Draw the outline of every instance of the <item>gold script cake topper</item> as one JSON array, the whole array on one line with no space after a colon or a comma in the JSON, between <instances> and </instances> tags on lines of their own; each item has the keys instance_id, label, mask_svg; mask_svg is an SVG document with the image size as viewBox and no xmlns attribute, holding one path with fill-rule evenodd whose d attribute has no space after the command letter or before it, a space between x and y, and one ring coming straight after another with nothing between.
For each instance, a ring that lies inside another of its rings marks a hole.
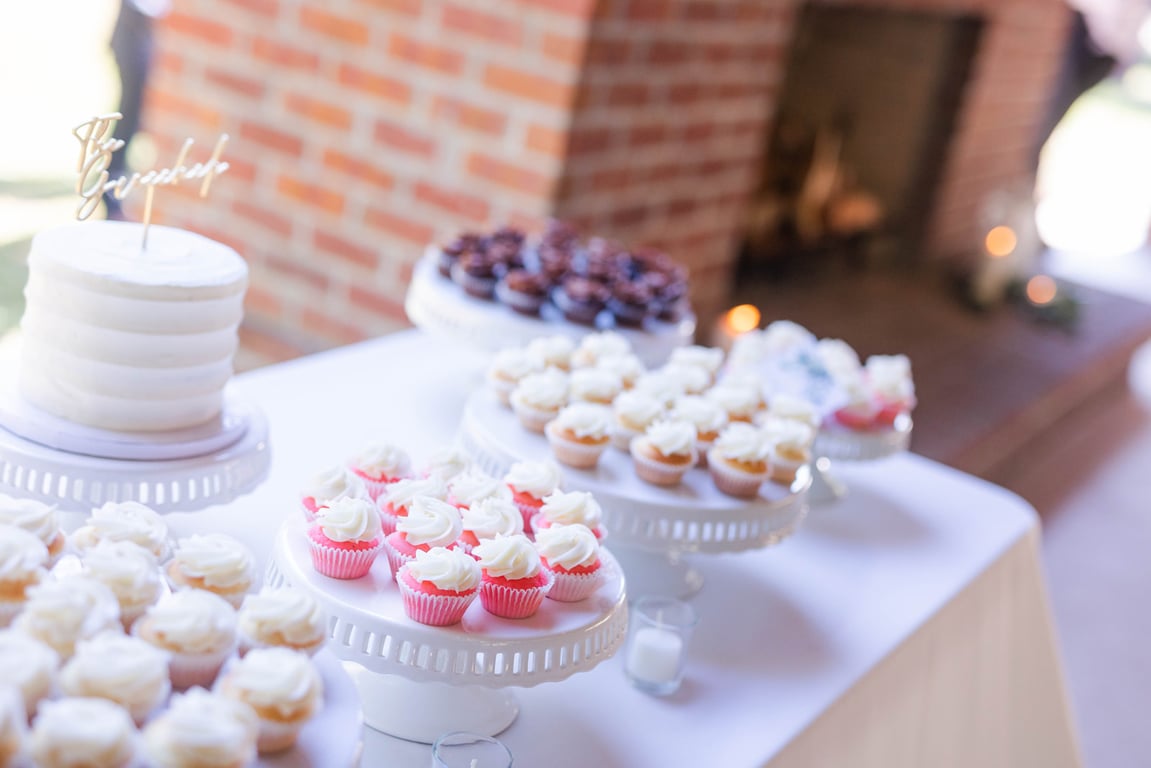
<instances>
[{"instance_id":1,"label":"gold script cake topper","mask_svg":"<svg viewBox=\"0 0 1151 768\"><path fill-rule=\"evenodd\" d=\"M213 178L229 169L229 163L220 159L228 138L228 134L221 134L208 161L186 167L185 162L193 142L191 138L186 139L172 167L150 170L143 174L137 173L111 181L108 170L114 152L124 147L124 141L113 137L114 125L123 117L119 112L97 116L73 129L73 134L82 144L77 168L78 176L76 190L82 199L76 213L78 220L87 220L95 210L105 193L110 192L118 200L124 200L138 185L147 188L143 221L143 235L142 248L146 248L154 193L157 186L175 185L186 179L201 179L200 198L207 195Z\"/></svg>"}]
</instances>

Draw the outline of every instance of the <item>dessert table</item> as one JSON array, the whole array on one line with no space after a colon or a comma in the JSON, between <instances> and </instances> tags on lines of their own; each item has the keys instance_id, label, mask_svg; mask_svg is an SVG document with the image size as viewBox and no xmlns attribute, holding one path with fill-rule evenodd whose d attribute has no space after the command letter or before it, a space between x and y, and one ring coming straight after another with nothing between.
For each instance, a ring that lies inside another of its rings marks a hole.
<instances>
[{"instance_id":1,"label":"dessert table","mask_svg":"<svg viewBox=\"0 0 1151 768\"><path fill-rule=\"evenodd\" d=\"M997 487L909 453L874 462L837 468L853 490L844 500L814 508L797 534L779 547L698 558L706 586L692 601L701 618L689 650L685 685L671 698L652 698L631 687L624 677L622 653L586 672L555 683L515 689L521 713L500 737L522 766L772 766L982 766L1076 766L1080 764L1039 557L1038 518L1027 502ZM176 533L213 528L236 534L266 560L284 515L297 514L297 493L308 478L374 440L403 444L418 462L454 439L467 396L481 381L479 369L462 363L466 352L415 330L242 374L232 385L238 394L263 408L270 426L272 462L268 479L258 490L226 505L167 517ZM430 763L429 746L401 740L367 729L363 764L423 768Z\"/></svg>"}]
</instances>

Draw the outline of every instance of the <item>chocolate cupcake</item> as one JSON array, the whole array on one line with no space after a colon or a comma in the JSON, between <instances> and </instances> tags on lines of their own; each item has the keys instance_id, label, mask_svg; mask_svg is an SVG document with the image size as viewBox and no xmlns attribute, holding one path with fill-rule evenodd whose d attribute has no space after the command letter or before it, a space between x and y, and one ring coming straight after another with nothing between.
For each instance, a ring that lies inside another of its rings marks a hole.
<instances>
[{"instance_id":1,"label":"chocolate cupcake","mask_svg":"<svg viewBox=\"0 0 1151 768\"><path fill-rule=\"evenodd\" d=\"M673 271L651 271L644 273L641 280L652 292L656 316L662 320L673 322L681 317L685 310L687 291L687 285L686 278L680 276L673 267Z\"/></svg>"},{"instance_id":2,"label":"chocolate cupcake","mask_svg":"<svg viewBox=\"0 0 1151 768\"><path fill-rule=\"evenodd\" d=\"M484 252L473 250L462 254L451 269L451 277L453 281L460 285L467 294L480 299L492 299L497 278L493 260Z\"/></svg>"},{"instance_id":3,"label":"chocolate cupcake","mask_svg":"<svg viewBox=\"0 0 1151 768\"><path fill-rule=\"evenodd\" d=\"M495 292L497 299L518 313L530 316L538 316L541 308L547 297L550 282L545 275L531 272L522 268L509 270L496 284Z\"/></svg>"},{"instance_id":4,"label":"chocolate cupcake","mask_svg":"<svg viewBox=\"0 0 1151 768\"><path fill-rule=\"evenodd\" d=\"M574 248L578 239L578 233L572 224L555 219L550 219L541 238L541 245L546 245L569 251Z\"/></svg>"},{"instance_id":5,"label":"chocolate cupcake","mask_svg":"<svg viewBox=\"0 0 1151 768\"><path fill-rule=\"evenodd\" d=\"M597 315L605 308L611 291L602 283L579 276L568 276L553 292L552 299L569 322L595 327Z\"/></svg>"},{"instance_id":6,"label":"chocolate cupcake","mask_svg":"<svg viewBox=\"0 0 1151 768\"><path fill-rule=\"evenodd\" d=\"M501 274L524 267L524 255L522 249L522 244L513 240L498 240L493 238L489 243L486 252L492 261L497 274Z\"/></svg>"},{"instance_id":7,"label":"chocolate cupcake","mask_svg":"<svg viewBox=\"0 0 1151 768\"><path fill-rule=\"evenodd\" d=\"M611 295L608 301L607 305L615 320L618 325L629 327L640 327L649 312L653 295L651 289L642 281L629 280L615 282L611 287Z\"/></svg>"},{"instance_id":8,"label":"chocolate cupcake","mask_svg":"<svg viewBox=\"0 0 1151 768\"><path fill-rule=\"evenodd\" d=\"M450 243L440 247L437 262L437 270L445 277L451 277L451 268L464 252L482 250L482 237L475 233L463 233Z\"/></svg>"},{"instance_id":9,"label":"chocolate cupcake","mask_svg":"<svg viewBox=\"0 0 1151 768\"><path fill-rule=\"evenodd\" d=\"M545 276L551 285L559 285L562 281L572 270L572 254L568 251L555 246L541 245L537 255L538 261L538 271Z\"/></svg>"}]
</instances>

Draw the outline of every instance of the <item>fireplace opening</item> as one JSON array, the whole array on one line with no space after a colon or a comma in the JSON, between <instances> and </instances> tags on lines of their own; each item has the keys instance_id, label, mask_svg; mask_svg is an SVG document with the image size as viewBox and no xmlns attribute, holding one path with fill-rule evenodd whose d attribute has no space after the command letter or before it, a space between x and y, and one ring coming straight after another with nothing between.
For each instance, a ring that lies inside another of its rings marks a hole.
<instances>
[{"instance_id":1,"label":"fireplace opening","mask_svg":"<svg viewBox=\"0 0 1151 768\"><path fill-rule=\"evenodd\" d=\"M829 6L809 3L801 9L780 97L763 159L760 183L748 206L744 223L739 267L742 274L782 275L844 261L857 266L912 267L920 262L922 247L983 26L979 15Z\"/></svg>"}]
</instances>

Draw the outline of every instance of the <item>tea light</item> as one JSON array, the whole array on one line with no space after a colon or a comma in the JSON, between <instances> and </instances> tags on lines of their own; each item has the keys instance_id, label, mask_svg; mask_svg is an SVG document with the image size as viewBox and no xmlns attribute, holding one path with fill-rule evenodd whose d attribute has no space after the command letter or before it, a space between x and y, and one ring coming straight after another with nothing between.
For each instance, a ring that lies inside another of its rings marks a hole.
<instances>
[{"instance_id":1,"label":"tea light","mask_svg":"<svg viewBox=\"0 0 1151 768\"><path fill-rule=\"evenodd\" d=\"M631 622L632 627L627 647L624 666L626 675L637 688L654 695L670 695L679 688L683 676L685 655L689 639L698 618L690 604L676 599L649 596L638 599L632 610Z\"/></svg>"},{"instance_id":2,"label":"tea light","mask_svg":"<svg viewBox=\"0 0 1151 768\"><path fill-rule=\"evenodd\" d=\"M650 683L660 684L674 682L678 676L683 648L683 640L676 632L658 627L644 627L637 630L629 650L626 663L627 671L633 678Z\"/></svg>"}]
</instances>

